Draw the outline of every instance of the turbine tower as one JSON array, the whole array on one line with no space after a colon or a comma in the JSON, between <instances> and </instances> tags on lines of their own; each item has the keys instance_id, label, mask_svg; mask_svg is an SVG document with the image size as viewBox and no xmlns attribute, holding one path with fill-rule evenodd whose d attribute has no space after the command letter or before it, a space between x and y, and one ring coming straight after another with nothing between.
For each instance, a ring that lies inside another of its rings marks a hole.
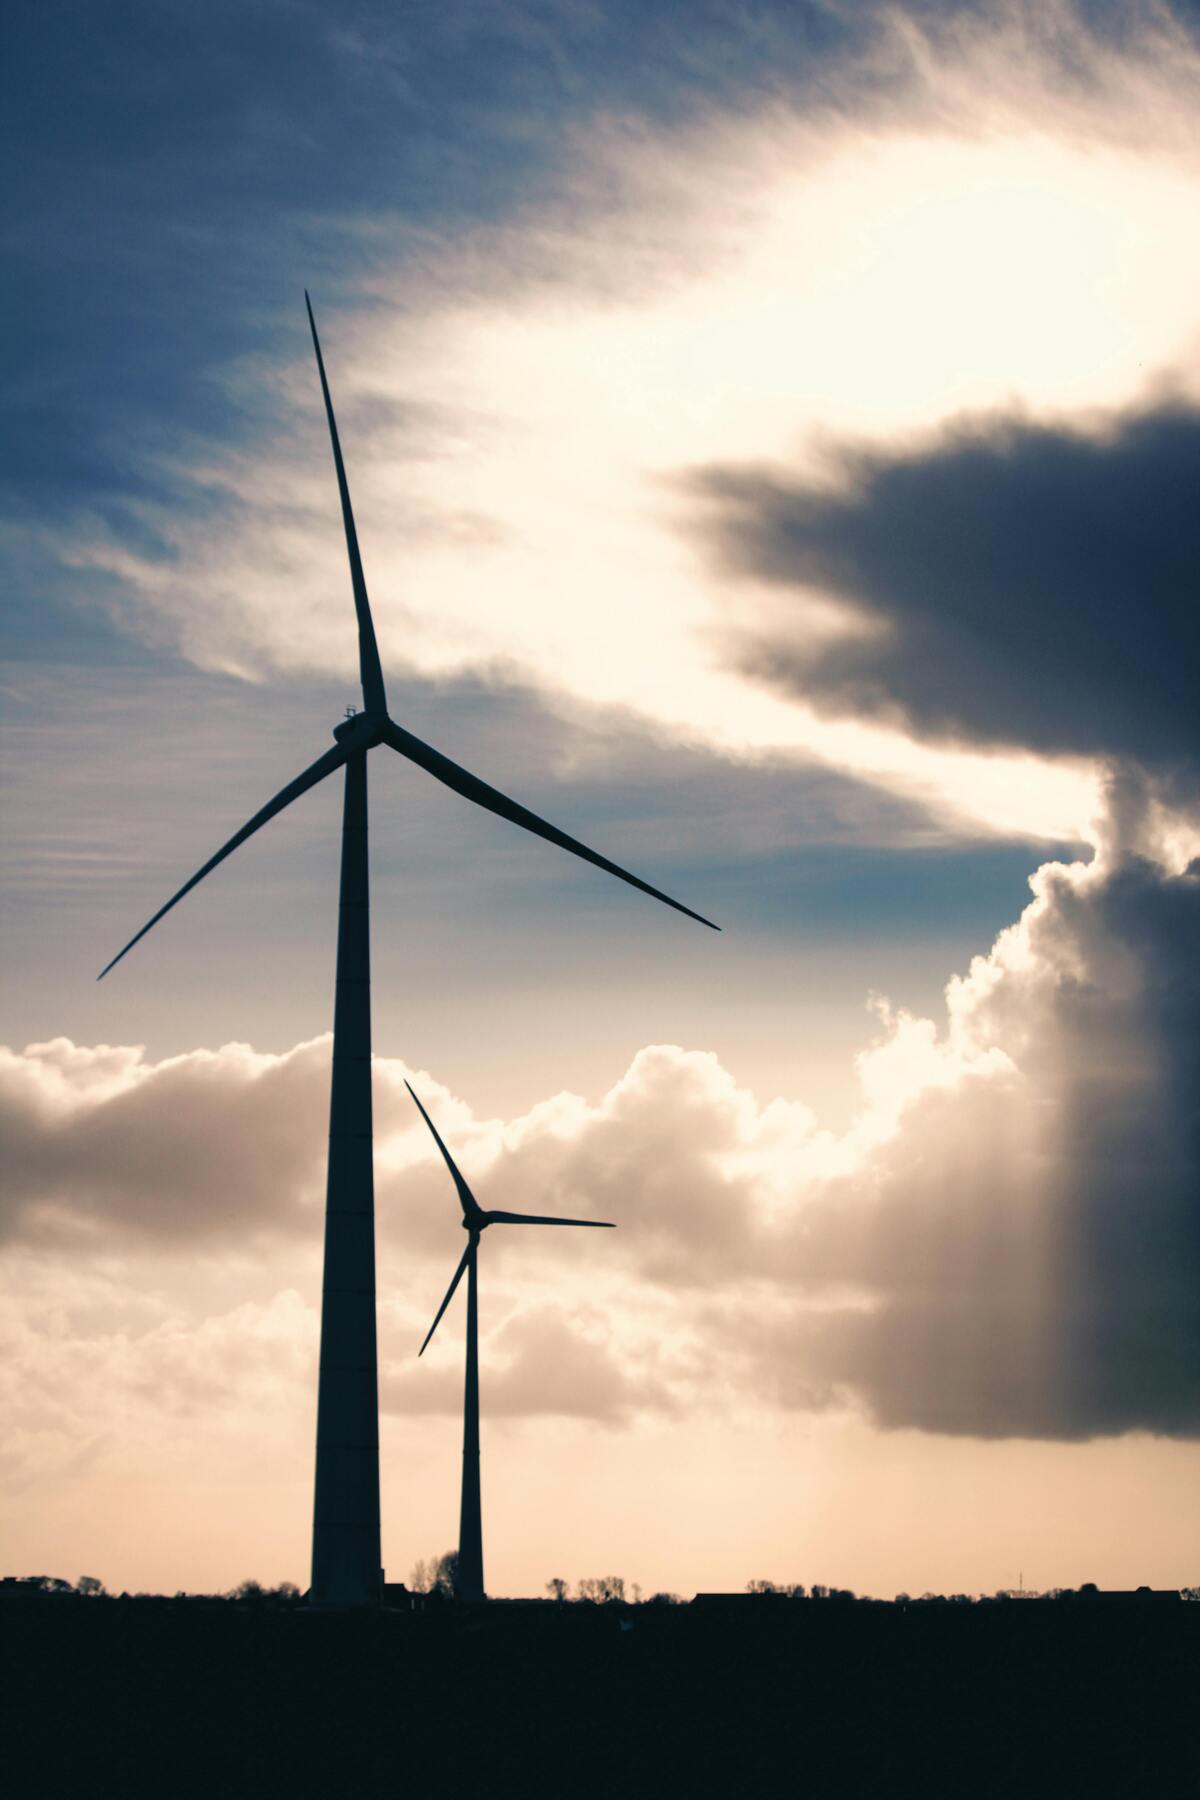
<instances>
[{"instance_id":1,"label":"turbine tower","mask_svg":"<svg viewBox=\"0 0 1200 1800\"><path fill-rule=\"evenodd\" d=\"M527 810L420 740L390 718L335 417L311 305L306 292L306 305L328 424L341 505L357 621L363 711L333 728L335 744L260 809L147 922L101 972L101 979L175 904L239 846L295 800L337 769L345 769L318 1397L311 1600L319 1606L369 1605L380 1598L380 1538L370 1017L367 753L381 744L391 748L467 800L574 854L707 926L704 918Z\"/></svg>"},{"instance_id":2,"label":"turbine tower","mask_svg":"<svg viewBox=\"0 0 1200 1800\"><path fill-rule=\"evenodd\" d=\"M462 1224L468 1235L467 1246L418 1355L423 1355L465 1271L468 1277L467 1325L462 1480L458 1558L455 1580L455 1597L469 1601L482 1601L485 1597L483 1575L479 1427L477 1255L480 1236L485 1228L497 1223L598 1228L614 1228L612 1222L563 1218L481 1209L431 1119L407 1080L406 1086L432 1134L454 1182L462 1210Z\"/></svg>"}]
</instances>

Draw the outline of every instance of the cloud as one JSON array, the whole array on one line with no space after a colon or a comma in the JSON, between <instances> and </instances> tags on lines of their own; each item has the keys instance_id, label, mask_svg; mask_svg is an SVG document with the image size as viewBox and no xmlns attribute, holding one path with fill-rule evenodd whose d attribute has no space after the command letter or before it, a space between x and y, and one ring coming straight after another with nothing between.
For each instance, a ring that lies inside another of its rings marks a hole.
<instances>
[{"instance_id":1,"label":"cloud","mask_svg":"<svg viewBox=\"0 0 1200 1800\"><path fill-rule=\"evenodd\" d=\"M822 485L770 470L708 469L694 486L710 507L711 540L726 565L771 589L756 619L730 633L730 654L741 669L770 686L833 711L893 719L925 737L1030 747L1039 751L1134 758L1170 772L1200 756L1200 631L1194 599L1200 525L1188 472L1200 458L1200 409L1180 401L1118 415L1084 431L1003 418L960 423L920 446L896 450L844 448L831 458L833 478ZM809 599L814 589L846 603L841 630L815 634Z\"/></svg>"},{"instance_id":2,"label":"cloud","mask_svg":"<svg viewBox=\"0 0 1200 1800\"><path fill-rule=\"evenodd\" d=\"M945 1021L915 1020L878 1003L878 1038L858 1059L863 1106L845 1133L828 1133L800 1101L756 1098L709 1053L648 1046L600 1100L560 1093L513 1120L481 1120L428 1074L376 1060L379 1206L384 1257L397 1259L383 1341L397 1346L388 1404L405 1411L449 1408L458 1377L407 1366L461 1238L445 1172L401 1085L411 1075L483 1204L616 1219L602 1258L564 1233L492 1233L487 1241L489 1305L505 1317L489 1344L502 1412L577 1410L607 1420L695 1405L859 1406L885 1425L956 1434L1077 1438L1134 1430L1200 1436L1200 1242L1194 1209L1200 1186L1200 869L1195 832L1168 820L1130 777L1112 795L1105 838L1092 862L1044 864L1022 917L948 989ZM326 1074L324 1043L269 1058L236 1046L149 1065L137 1051L78 1050L62 1041L4 1058L14 1254L113 1253L145 1260L275 1241L269 1268L280 1273L317 1231ZM649 1317L662 1355L641 1353Z\"/></svg>"},{"instance_id":3,"label":"cloud","mask_svg":"<svg viewBox=\"0 0 1200 1800\"><path fill-rule=\"evenodd\" d=\"M1022 404L1040 419L1133 402L1160 365L1195 363L1197 249L1176 222L1196 209L1196 157L1189 130L1197 49L1183 19L1143 6L1126 26L1068 7L922 8L815 9L719 8L615 29L603 8L541 32L540 93L567 68L582 85L535 128L510 134L541 175L500 199L487 180L446 211L394 216L374 181L344 234L355 241L354 276L320 311L388 676L426 682L464 675L535 688L568 705L630 706L660 731L737 756L810 753L992 827L1062 840L1085 826L1093 790L1086 773L966 756L766 691L719 654L743 594L702 558L679 517L678 472L698 464L798 464L808 478L830 433L886 444L962 412ZM64 558L57 580L142 645L240 676L353 669L343 552L304 320L255 291L254 332L232 336L216 381L236 415L127 436L122 455L139 470L121 507L83 504L39 546ZM339 36L328 105L384 100L383 83L443 63L419 31L406 59L379 24ZM464 138L506 117L490 60L463 88ZM242 86L228 100L239 131L262 125ZM649 41L654 93L628 43ZM506 39L508 81L526 64Z\"/></svg>"},{"instance_id":4,"label":"cloud","mask_svg":"<svg viewBox=\"0 0 1200 1800\"><path fill-rule=\"evenodd\" d=\"M0 1051L0 1108L9 1149L0 1201L4 1234L104 1248L122 1240L202 1243L294 1229L317 1201L323 1181L323 1135L314 1101L328 1083L325 1043L302 1045L284 1056L261 1055L240 1044L148 1063L139 1047L80 1047L61 1037L18 1054Z\"/></svg>"},{"instance_id":5,"label":"cloud","mask_svg":"<svg viewBox=\"0 0 1200 1800\"><path fill-rule=\"evenodd\" d=\"M508 1319L480 1347L486 1367L486 1411L493 1418L560 1416L588 1419L610 1426L623 1425L639 1413L677 1414L682 1408L678 1388L657 1368L663 1358L651 1343L616 1345L593 1309L581 1309L582 1316L544 1305ZM458 1417L463 1407L460 1350L453 1361L426 1368L412 1357L385 1370L381 1378L381 1407L386 1412L409 1414L443 1413Z\"/></svg>"},{"instance_id":6,"label":"cloud","mask_svg":"<svg viewBox=\"0 0 1200 1800\"><path fill-rule=\"evenodd\" d=\"M141 1457L162 1470L174 1456L176 1442L192 1437L204 1442L210 1456L216 1441L273 1436L280 1422L297 1413L311 1417L316 1366L317 1317L295 1289L283 1288L267 1298L205 1308L190 1305L129 1273L9 1251L1 1277L5 1301L0 1329L0 1412L4 1421L2 1470L7 1493L35 1486L41 1493L78 1480L84 1467L98 1461Z\"/></svg>"},{"instance_id":7,"label":"cloud","mask_svg":"<svg viewBox=\"0 0 1200 1800\"><path fill-rule=\"evenodd\" d=\"M806 1221L809 1277L855 1280L867 1305L787 1318L756 1362L819 1377L864 1396L881 1423L990 1436L1084 1437L1140 1428L1186 1436L1200 1434L1200 1325L1193 1299L1200 1272L1197 1024L1200 1019L1200 862L1180 871L1114 847L1093 865L1046 865L1033 880L1035 899L1015 926L949 990L945 1054L959 1064L960 1078L912 1097L893 1136L855 1174L832 1185Z\"/></svg>"}]
</instances>

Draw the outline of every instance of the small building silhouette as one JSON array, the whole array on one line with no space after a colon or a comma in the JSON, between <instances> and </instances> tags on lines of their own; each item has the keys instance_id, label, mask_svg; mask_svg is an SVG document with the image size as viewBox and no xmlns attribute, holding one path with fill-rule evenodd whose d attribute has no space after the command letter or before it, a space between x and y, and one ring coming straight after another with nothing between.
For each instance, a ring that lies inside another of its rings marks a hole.
<instances>
[{"instance_id":1,"label":"small building silhouette","mask_svg":"<svg viewBox=\"0 0 1200 1800\"><path fill-rule=\"evenodd\" d=\"M389 1582L385 1580L382 1589L382 1604L384 1608L395 1610L424 1611L427 1595L409 1589L404 1582Z\"/></svg>"}]
</instances>

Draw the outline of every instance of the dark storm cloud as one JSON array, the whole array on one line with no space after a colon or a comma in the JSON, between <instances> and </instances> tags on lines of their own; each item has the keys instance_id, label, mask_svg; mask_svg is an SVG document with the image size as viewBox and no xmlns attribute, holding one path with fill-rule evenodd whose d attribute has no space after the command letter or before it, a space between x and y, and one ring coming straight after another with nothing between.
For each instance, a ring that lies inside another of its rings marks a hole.
<instances>
[{"instance_id":1,"label":"dark storm cloud","mask_svg":"<svg viewBox=\"0 0 1200 1800\"><path fill-rule=\"evenodd\" d=\"M1102 1429L1141 1427L1200 1435L1200 1103L1200 862L1185 875L1164 882L1149 864L1135 859L1115 874L1105 897L1104 928L1136 961L1142 975L1134 1022L1124 1057L1105 1047L1108 1001L1094 984L1070 985L1062 1000L1068 1058L1063 1099L1063 1136L1078 1158L1079 1173L1062 1203L1057 1275L1062 1296L1058 1394L1064 1411L1094 1418Z\"/></svg>"},{"instance_id":2,"label":"dark storm cloud","mask_svg":"<svg viewBox=\"0 0 1200 1800\"><path fill-rule=\"evenodd\" d=\"M1182 402L1123 416L1100 436L1006 420L959 427L924 449L892 453L845 450L837 491L790 481L782 471L708 470L696 486L715 509L714 540L725 562L774 585L778 599L762 619L734 634L729 653L746 672L830 710L896 718L925 736L1134 758L1163 770L1195 765L1200 748L1200 505L1200 412ZM853 603L862 628L835 640L806 641L802 608L789 600L788 588L820 589Z\"/></svg>"},{"instance_id":3,"label":"dark storm cloud","mask_svg":"<svg viewBox=\"0 0 1200 1800\"><path fill-rule=\"evenodd\" d=\"M1048 876L1045 910L1022 928L1033 961L1011 965L999 985L981 988L974 1027L1012 1045L1021 1073L922 1099L868 1173L835 1187L806 1220L805 1279L856 1283L875 1297L874 1306L796 1314L779 1337L766 1333L755 1356L773 1366L784 1398L789 1376L861 1396L881 1423L955 1434L1075 1439L1135 1430L1200 1437L1200 867L1175 877L1134 856L1100 882Z\"/></svg>"}]
</instances>

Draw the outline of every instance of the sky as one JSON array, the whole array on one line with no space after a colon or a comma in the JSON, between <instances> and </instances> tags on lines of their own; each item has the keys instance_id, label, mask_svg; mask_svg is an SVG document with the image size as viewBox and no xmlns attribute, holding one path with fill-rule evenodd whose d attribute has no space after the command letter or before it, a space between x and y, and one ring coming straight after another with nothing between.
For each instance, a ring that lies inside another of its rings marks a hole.
<instances>
[{"instance_id":1,"label":"sky","mask_svg":"<svg viewBox=\"0 0 1200 1800\"><path fill-rule=\"evenodd\" d=\"M0 523L4 768L0 1452L4 1567L168 1592L307 1578L340 784L316 788L224 864L98 986L97 970L241 822L320 753L358 690L351 590L302 292L311 291L338 415L393 718L538 812L723 926L720 937L462 802L383 750L370 761L383 1544L390 1579L454 1544L460 1447L463 1306L417 1351L460 1252L455 1197L403 1082L417 1088L483 1205L615 1220L613 1233L492 1233L480 1252L485 1572L493 1594L615 1572L648 1594L815 1580L870 1593L1195 1583L1200 1565L1200 693L1195 569L1200 565L1200 15L1192 4L561 1L88 7L64 0L8 25Z\"/></svg>"}]
</instances>

